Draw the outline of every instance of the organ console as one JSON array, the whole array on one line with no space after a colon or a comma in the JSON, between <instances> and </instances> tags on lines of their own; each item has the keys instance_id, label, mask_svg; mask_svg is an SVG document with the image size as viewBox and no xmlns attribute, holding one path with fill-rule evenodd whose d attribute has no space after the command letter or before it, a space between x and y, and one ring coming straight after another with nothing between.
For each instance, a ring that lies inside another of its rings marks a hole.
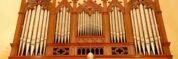
<instances>
[{"instance_id":1,"label":"organ console","mask_svg":"<svg viewBox=\"0 0 178 59\"><path fill-rule=\"evenodd\" d=\"M63 59L69 59L73 58L76 59L86 59L89 57L86 55L92 55L92 59L132 59L130 58L139 59L173 59L169 49L170 44L167 39L164 27L160 9L159 2L158 0L100 0L95 1L91 0L22 0L20 11L15 34L13 43L11 45L12 49L10 54L9 59Z\"/></svg>"}]
</instances>

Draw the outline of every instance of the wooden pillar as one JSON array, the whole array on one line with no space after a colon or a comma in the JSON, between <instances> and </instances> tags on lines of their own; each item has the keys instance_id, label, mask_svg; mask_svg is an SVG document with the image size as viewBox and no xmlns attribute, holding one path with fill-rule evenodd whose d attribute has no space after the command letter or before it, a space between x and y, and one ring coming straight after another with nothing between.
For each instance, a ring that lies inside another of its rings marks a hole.
<instances>
[{"instance_id":1,"label":"wooden pillar","mask_svg":"<svg viewBox=\"0 0 178 59\"><path fill-rule=\"evenodd\" d=\"M170 47L170 43L168 41L166 33L163 19L162 14L161 7L160 9L159 1L157 0L155 0L156 10L155 15L156 13L156 20L158 25L159 35L160 33L160 38L162 45L164 54L167 55L171 55L169 47Z\"/></svg>"},{"instance_id":2,"label":"wooden pillar","mask_svg":"<svg viewBox=\"0 0 178 59\"><path fill-rule=\"evenodd\" d=\"M72 14L71 19L71 28L70 29L71 35L70 39L71 37L71 43L75 43L77 39L76 40L77 34L77 25L78 19L77 21L78 16L77 18L77 13L76 12L72 12L71 16Z\"/></svg>"},{"instance_id":3,"label":"wooden pillar","mask_svg":"<svg viewBox=\"0 0 178 59\"><path fill-rule=\"evenodd\" d=\"M19 44L20 40L20 39L22 32L24 22L25 12L25 0L22 0L21 3L21 5L18 18L16 28L14 37L13 42L11 45L11 52L10 56L17 56L19 46L20 42Z\"/></svg>"},{"instance_id":4,"label":"wooden pillar","mask_svg":"<svg viewBox=\"0 0 178 59\"><path fill-rule=\"evenodd\" d=\"M110 23L109 19L109 15L107 11L107 0L102 0L103 2L103 12L102 16L103 26L103 34L105 38L103 39L105 39L104 42L105 43L110 43L110 29L109 25L110 27L109 23Z\"/></svg>"},{"instance_id":5,"label":"wooden pillar","mask_svg":"<svg viewBox=\"0 0 178 59\"><path fill-rule=\"evenodd\" d=\"M111 46L105 46L104 49L104 55L112 55L112 53Z\"/></svg>"},{"instance_id":6,"label":"wooden pillar","mask_svg":"<svg viewBox=\"0 0 178 59\"><path fill-rule=\"evenodd\" d=\"M51 10L49 10L50 12L49 19L50 17L49 22L48 26L49 24L48 28L48 32L47 35L48 33L47 38L46 44L47 42L46 49L46 56L52 56L53 54L53 47L49 46L49 45L54 43L55 30L56 22L56 11L55 13L56 0L53 0L53 1L49 8Z\"/></svg>"},{"instance_id":7,"label":"wooden pillar","mask_svg":"<svg viewBox=\"0 0 178 59\"><path fill-rule=\"evenodd\" d=\"M127 43L131 44L129 46L129 54L134 55L135 54L134 41L132 29L132 25L130 12L130 8L127 2L129 1L125 0L124 1L125 8L124 15L124 22L126 34L126 37Z\"/></svg>"},{"instance_id":8,"label":"wooden pillar","mask_svg":"<svg viewBox=\"0 0 178 59\"><path fill-rule=\"evenodd\" d=\"M77 54L77 47L73 46L71 46L69 50L69 55L72 56L76 56Z\"/></svg>"},{"instance_id":9,"label":"wooden pillar","mask_svg":"<svg viewBox=\"0 0 178 59\"><path fill-rule=\"evenodd\" d=\"M170 43L164 43L162 44L163 48L163 54L166 55L171 55L171 52L169 48L170 48Z\"/></svg>"},{"instance_id":10,"label":"wooden pillar","mask_svg":"<svg viewBox=\"0 0 178 59\"><path fill-rule=\"evenodd\" d=\"M102 17L103 21L103 27L104 33L103 34L105 38L104 42L106 43L110 43L110 29L109 24L109 20L108 16L109 18L108 12L103 12L103 17L102 15L103 19Z\"/></svg>"},{"instance_id":11,"label":"wooden pillar","mask_svg":"<svg viewBox=\"0 0 178 59\"><path fill-rule=\"evenodd\" d=\"M77 27L78 19L77 21L78 18L76 10L77 12L76 7L77 9L77 1L79 0L73 0L73 11L71 13L71 21L70 30L71 34L70 35L71 43L75 43L77 35Z\"/></svg>"},{"instance_id":12,"label":"wooden pillar","mask_svg":"<svg viewBox=\"0 0 178 59\"><path fill-rule=\"evenodd\" d=\"M155 0L156 10L156 14L155 12L156 16L156 20L158 25L158 28L161 39L162 42L168 42L166 33L163 20L162 13L161 9L160 8L159 1L157 0Z\"/></svg>"}]
</instances>

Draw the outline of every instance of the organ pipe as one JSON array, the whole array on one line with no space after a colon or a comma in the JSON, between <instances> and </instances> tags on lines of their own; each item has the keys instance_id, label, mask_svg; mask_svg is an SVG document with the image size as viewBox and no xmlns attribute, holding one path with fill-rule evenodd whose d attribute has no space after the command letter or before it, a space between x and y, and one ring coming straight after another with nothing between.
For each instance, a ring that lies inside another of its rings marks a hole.
<instances>
[{"instance_id":1,"label":"organ pipe","mask_svg":"<svg viewBox=\"0 0 178 59\"><path fill-rule=\"evenodd\" d=\"M98 12L99 16L98 22L100 23L98 25L100 30L99 32L100 34L99 35L100 37L103 33L102 30L103 32L102 25L102 14Z\"/></svg>"},{"instance_id":2,"label":"organ pipe","mask_svg":"<svg viewBox=\"0 0 178 59\"><path fill-rule=\"evenodd\" d=\"M48 25L49 15L46 14L48 13L49 14L48 10L44 9L39 5L38 5L33 8L35 9L29 9L27 10L25 15L23 27L22 31L21 40L18 52L19 57L20 56L29 56L38 55L42 55L44 54L46 41L42 41L47 39L43 38L44 37L48 38L47 37L47 31L45 32L41 30L47 29L45 30L47 30ZM42 35L46 35L44 36L42 38ZM44 13L45 11L46 13ZM40 51L42 52L39 52Z\"/></svg>"},{"instance_id":3,"label":"organ pipe","mask_svg":"<svg viewBox=\"0 0 178 59\"><path fill-rule=\"evenodd\" d=\"M144 55L158 55L163 54L162 50L162 46L161 45L159 31L156 29L158 29L158 25L157 24L154 10L152 8L148 8L147 6L143 4L139 4L137 7L139 8L134 8L131 10L131 14L132 24L135 44L137 54Z\"/></svg>"},{"instance_id":4,"label":"organ pipe","mask_svg":"<svg viewBox=\"0 0 178 59\"><path fill-rule=\"evenodd\" d=\"M26 33L27 33L26 31L28 28L29 19L28 21L31 11L32 10L27 10L25 16L25 17L24 21L25 19L24 23L21 37L20 43L19 47L20 46L19 48L18 55L23 55L25 47L26 41L25 37L26 39Z\"/></svg>"},{"instance_id":5,"label":"organ pipe","mask_svg":"<svg viewBox=\"0 0 178 59\"><path fill-rule=\"evenodd\" d=\"M68 8L66 7L61 8L61 11L58 12L57 15L56 28L55 41L54 39L55 43L69 43L70 41L69 34L70 36L70 13Z\"/></svg>"},{"instance_id":6,"label":"organ pipe","mask_svg":"<svg viewBox=\"0 0 178 59\"><path fill-rule=\"evenodd\" d=\"M123 16L124 18L123 13L119 13L121 14L120 18L121 16L121 27L122 33L121 34L123 39L123 43L124 42L128 41L126 40L125 31L124 24L124 20Z\"/></svg>"},{"instance_id":7,"label":"organ pipe","mask_svg":"<svg viewBox=\"0 0 178 59\"><path fill-rule=\"evenodd\" d=\"M78 19L78 36L101 36L102 34L102 14L101 13L97 11L90 15L84 12L84 11L80 13L79 12Z\"/></svg>"},{"instance_id":8,"label":"organ pipe","mask_svg":"<svg viewBox=\"0 0 178 59\"><path fill-rule=\"evenodd\" d=\"M110 26L110 30L111 34L110 32L111 36L110 35L111 39L110 37L111 41L111 42L116 43L122 43L126 42L125 36L125 32L123 20L123 14L120 10L119 7L113 6L115 7L113 7L111 12L109 12Z\"/></svg>"}]
</instances>

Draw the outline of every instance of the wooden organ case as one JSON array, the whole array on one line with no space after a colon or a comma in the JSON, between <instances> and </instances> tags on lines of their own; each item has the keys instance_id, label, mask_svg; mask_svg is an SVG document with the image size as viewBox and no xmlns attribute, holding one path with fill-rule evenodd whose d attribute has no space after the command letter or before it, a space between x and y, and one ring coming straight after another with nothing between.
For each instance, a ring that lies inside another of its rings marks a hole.
<instances>
[{"instance_id":1,"label":"wooden organ case","mask_svg":"<svg viewBox=\"0 0 178 59\"><path fill-rule=\"evenodd\" d=\"M95 0L97 1L89 0L22 0L21 6L18 19L16 30L13 43L11 44L12 50L9 59L87 59L88 52L94 55L94 59L132 59L130 58L137 59L173 59L169 49L170 44L167 39L164 26L160 8L158 0Z\"/></svg>"}]
</instances>

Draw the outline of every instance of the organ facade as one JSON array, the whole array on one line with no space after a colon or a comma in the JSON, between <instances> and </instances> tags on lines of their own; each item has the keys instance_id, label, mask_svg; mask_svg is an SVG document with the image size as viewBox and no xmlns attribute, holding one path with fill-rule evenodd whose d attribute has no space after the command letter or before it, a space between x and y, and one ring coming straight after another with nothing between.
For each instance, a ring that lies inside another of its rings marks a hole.
<instances>
[{"instance_id":1,"label":"organ facade","mask_svg":"<svg viewBox=\"0 0 178 59\"><path fill-rule=\"evenodd\" d=\"M173 59L169 49L170 42L168 42L164 26L160 8L158 0L95 0L97 1L89 0L22 0L15 34L13 43L11 45L12 50L10 54L9 59L86 59L90 57L90 56L94 59L132 59L130 58L139 59Z\"/></svg>"}]
</instances>

